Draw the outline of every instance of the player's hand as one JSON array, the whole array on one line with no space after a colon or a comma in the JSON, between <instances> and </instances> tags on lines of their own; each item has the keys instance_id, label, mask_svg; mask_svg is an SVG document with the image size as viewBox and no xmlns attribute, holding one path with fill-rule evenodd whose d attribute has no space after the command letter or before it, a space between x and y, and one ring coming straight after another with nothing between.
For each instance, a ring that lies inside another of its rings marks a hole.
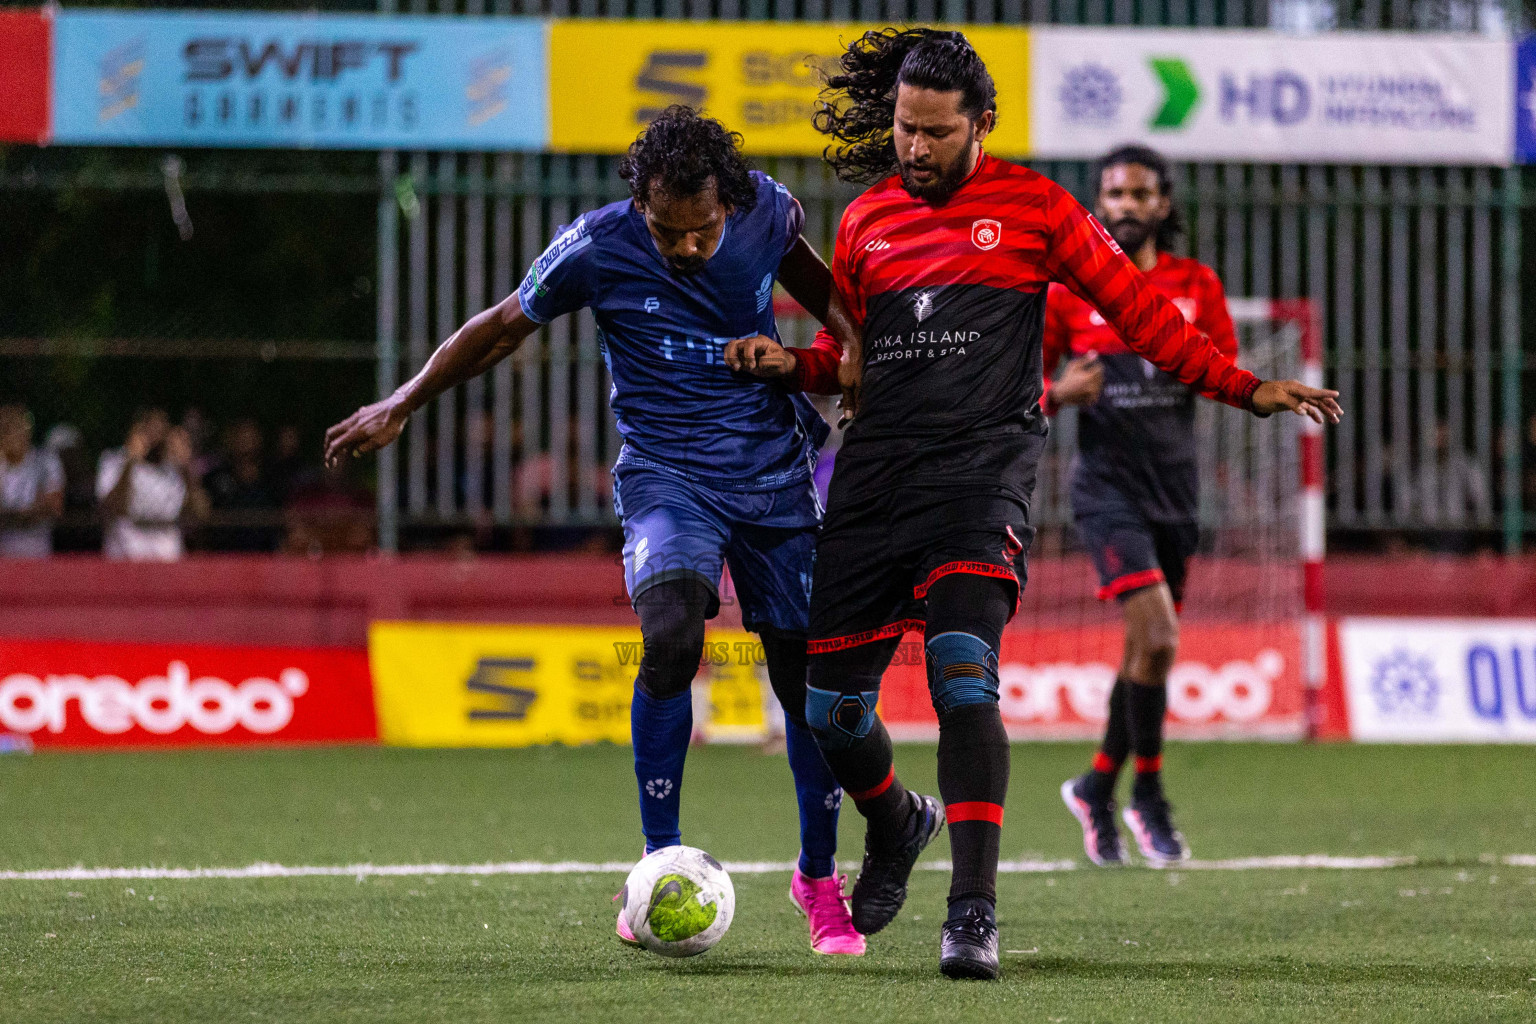
<instances>
[{"instance_id":1,"label":"player's hand","mask_svg":"<svg viewBox=\"0 0 1536 1024\"><path fill-rule=\"evenodd\" d=\"M862 385L863 362L861 350L845 350L840 359L838 370L838 377L842 395L840 402L841 415L838 426L843 427L857 415Z\"/></svg>"},{"instance_id":2,"label":"player's hand","mask_svg":"<svg viewBox=\"0 0 1536 1024\"><path fill-rule=\"evenodd\" d=\"M1057 405L1088 405L1098 401L1103 389L1104 375L1103 367L1096 352L1091 352L1086 355L1069 361L1061 375L1051 386L1050 396Z\"/></svg>"},{"instance_id":3,"label":"player's hand","mask_svg":"<svg viewBox=\"0 0 1536 1024\"><path fill-rule=\"evenodd\" d=\"M409 415L398 398L392 397L363 407L344 420L328 429L325 440L324 459L326 466L333 468L348 456L357 457L384 447L396 440L401 435Z\"/></svg>"},{"instance_id":4,"label":"player's hand","mask_svg":"<svg viewBox=\"0 0 1536 1024\"><path fill-rule=\"evenodd\" d=\"M1253 394L1252 405L1254 412L1266 415L1287 410L1306 416L1319 424L1340 422L1342 410L1337 401L1338 391L1314 388L1294 380L1264 381Z\"/></svg>"},{"instance_id":5,"label":"player's hand","mask_svg":"<svg viewBox=\"0 0 1536 1024\"><path fill-rule=\"evenodd\" d=\"M724 361L733 371L746 372L763 378L784 378L794 373L797 363L794 353L767 336L758 335L751 337L732 340L724 348Z\"/></svg>"}]
</instances>

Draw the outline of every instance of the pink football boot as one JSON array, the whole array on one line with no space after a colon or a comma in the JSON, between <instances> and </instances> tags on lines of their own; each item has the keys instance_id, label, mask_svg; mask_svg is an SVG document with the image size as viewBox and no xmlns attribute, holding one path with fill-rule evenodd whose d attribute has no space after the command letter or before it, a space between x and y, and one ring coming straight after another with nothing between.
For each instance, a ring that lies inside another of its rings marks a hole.
<instances>
[{"instance_id":1,"label":"pink football boot","mask_svg":"<svg viewBox=\"0 0 1536 1024\"><path fill-rule=\"evenodd\" d=\"M854 929L846 898L843 893L844 876L837 874L824 878L807 878L796 868L793 875L790 893L792 901L808 919L812 950L818 954L862 956L866 951L866 939Z\"/></svg>"},{"instance_id":2,"label":"pink football boot","mask_svg":"<svg viewBox=\"0 0 1536 1024\"><path fill-rule=\"evenodd\" d=\"M637 939L625 919L624 908L627 896L627 886L612 899L621 904L617 918L616 929L617 936L623 944L637 948L643 948L641 944Z\"/></svg>"}]
</instances>

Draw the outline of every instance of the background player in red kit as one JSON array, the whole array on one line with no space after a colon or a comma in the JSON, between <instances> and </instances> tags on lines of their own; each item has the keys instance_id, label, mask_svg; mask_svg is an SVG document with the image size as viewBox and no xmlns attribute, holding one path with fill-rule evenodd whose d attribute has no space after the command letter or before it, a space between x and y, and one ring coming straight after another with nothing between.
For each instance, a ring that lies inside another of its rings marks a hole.
<instances>
[{"instance_id":1,"label":"background player in red kit","mask_svg":"<svg viewBox=\"0 0 1536 1024\"><path fill-rule=\"evenodd\" d=\"M867 935L884 927L901 909L912 865L948 817L953 862L949 909L941 934L940 969L950 977L995 978L998 970L994 885L1010 761L1008 740L998 709L998 650L1024 582L1035 471L1048 427L1042 411L1041 339L1047 283L1059 279L1089 296L1140 352L1190 386L1256 413L1305 408L1320 418L1336 411L1333 394L1292 382L1263 382L1234 366L1147 284L1107 234L1068 193L1033 171L985 155L982 146L997 117L994 86L982 60L959 32L889 29L866 33L847 48L816 124L838 144L830 159L841 178L874 184L849 206L839 230L832 271L851 318L863 326L861 351L845 354L826 336L788 362L791 382L812 391L844 391L845 410L854 414L834 471L813 581L806 719L832 771L867 821L865 859L852 896L854 926ZM938 775L943 804L908 792L894 773L890 738L875 712L880 681L903 632L923 629L931 694L939 720ZM776 343L756 339L763 375L776 375L784 361Z\"/></svg>"},{"instance_id":2,"label":"background player in red kit","mask_svg":"<svg viewBox=\"0 0 1536 1024\"><path fill-rule=\"evenodd\" d=\"M1043 408L1052 416L1064 405L1083 406L1071 491L1077 527L1099 573L1101 599L1118 598L1127 628L1121 668L1111 693L1105 736L1090 771L1061 785L1062 798L1082 826L1087 856L1100 865L1124 863L1125 853L1114 818L1113 790L1121 764L1135 751L1135 779L1124 817L1145 859L1158 866L1188 858L1188 847L1173 823L1160 778L1167 676L1177 654L1179 612L1186 579L1186 560L1196 551L1198 498L1194 428L1194 391L1134 353L1098 311L1064 286L1053 283L1048 295L1044 340L1045 370L1049 376L1064 356L1072 357L1056 383L1047 385ZM1125 146L1108 153L1095 167L1095 213L1152 286L1173 301L1186 318L1227 357L1236 358L1238 346L1221 283L1210 267L1168 251L1183 230L1165 160L1146 146Z\"/></svg>"}]
</instances>

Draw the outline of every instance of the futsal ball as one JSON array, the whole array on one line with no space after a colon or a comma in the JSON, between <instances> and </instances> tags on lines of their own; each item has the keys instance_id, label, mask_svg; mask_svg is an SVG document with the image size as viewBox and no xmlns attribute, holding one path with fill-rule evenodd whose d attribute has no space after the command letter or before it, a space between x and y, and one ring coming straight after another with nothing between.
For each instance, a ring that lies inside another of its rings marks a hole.
<instances>
[{"instance_id":1,"label":"futsal ball","mask_svg":"<svg viewBox=\"0 0 1536 1024\"><path fill-rule=\"evenodd\" d=\"M623 891L623 914L636 939L649 951L667 957L687 957L702 953L713 947L727 932L734 915L734 890L729 875L715 858L700 849L684 846L665 847L645 856L630 872Z\"/></svg>"}]
</instances>

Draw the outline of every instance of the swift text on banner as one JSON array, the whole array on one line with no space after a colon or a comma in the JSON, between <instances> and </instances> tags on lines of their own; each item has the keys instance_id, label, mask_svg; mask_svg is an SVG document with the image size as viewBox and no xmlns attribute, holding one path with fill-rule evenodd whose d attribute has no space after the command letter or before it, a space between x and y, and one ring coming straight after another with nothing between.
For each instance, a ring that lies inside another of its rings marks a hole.
<instances>
[{"instance_id":1,"label":"swift text on banner","mask_svg":"<svg viewBox=\"0 0 1536 1024\"><path fill-rule=\"evenodd\" d=\"M55 17L55 64L52 93L54 141L67 144L268 147L467 149L543 149L547 140L545 41L548 23L537 20L142 11L66 10Z\"/></svg>"}]
</instances>

